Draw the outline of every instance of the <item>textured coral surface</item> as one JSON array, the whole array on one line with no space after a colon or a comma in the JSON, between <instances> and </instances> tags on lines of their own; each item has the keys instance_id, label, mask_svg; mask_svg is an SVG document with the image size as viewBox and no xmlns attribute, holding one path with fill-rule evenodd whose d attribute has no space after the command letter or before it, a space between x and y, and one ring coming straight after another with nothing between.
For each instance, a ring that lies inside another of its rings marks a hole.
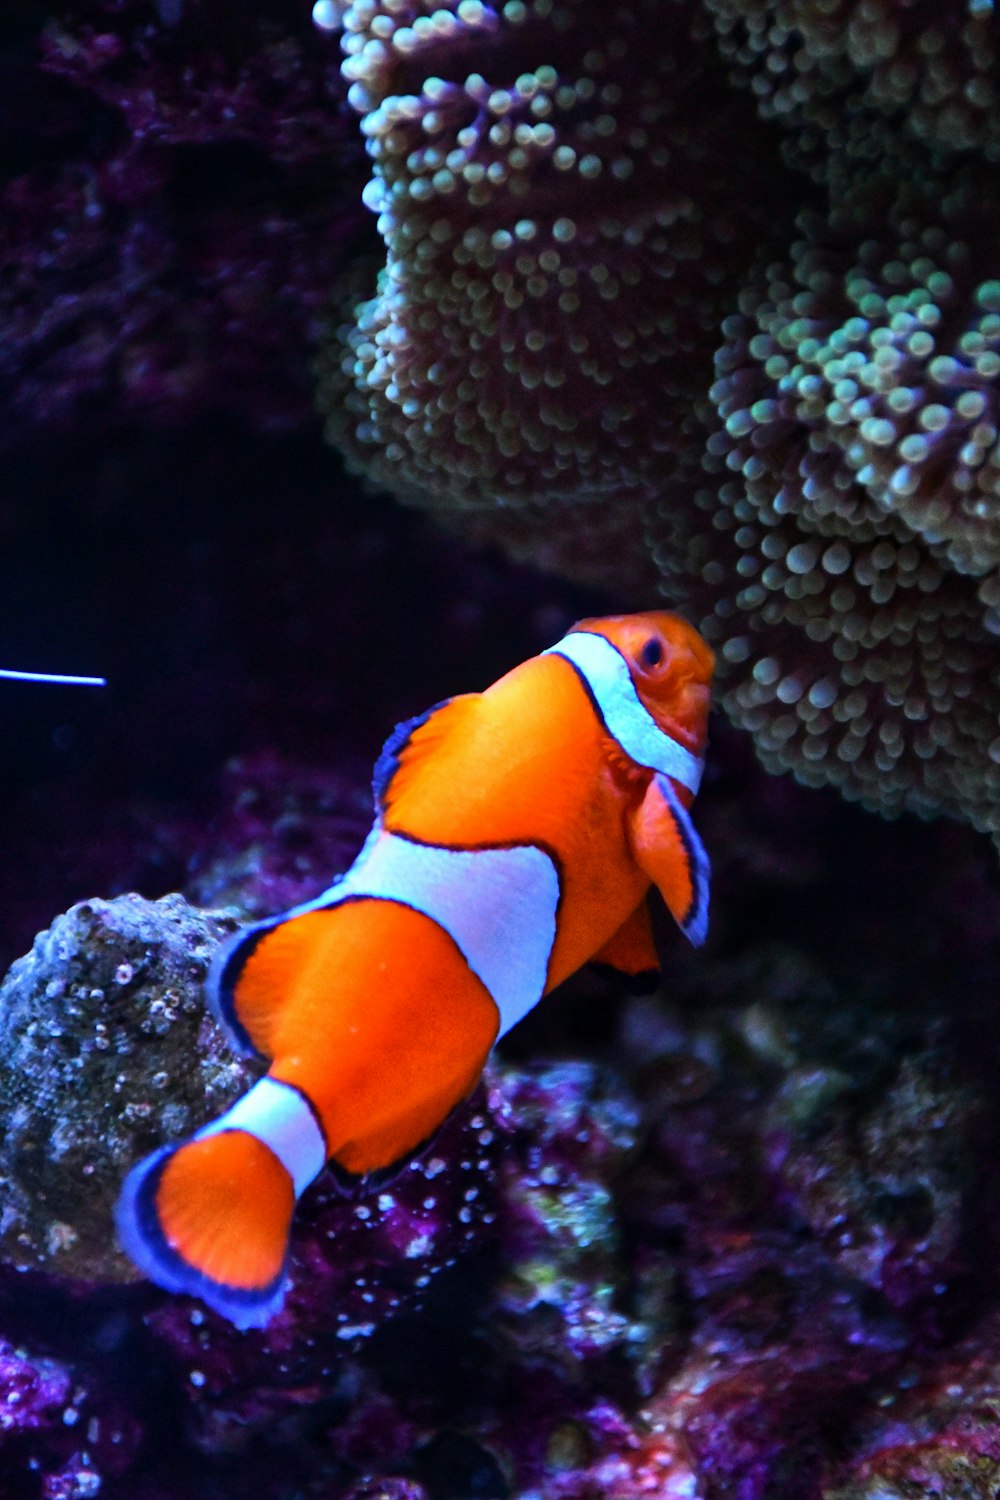
<instances>
[{"instance_id":1,"label":"textured coral surface","mask_svg":"<svg viewBox=\"0 0 1000 1500\"><path fill-rule=\"evenodd\" d=\"M151 1150L165 1135L189 1134L244 1092L255 1077L234 1057L198 995L215 945L236 927L235 917L205 913L173 894L154 904L134 895L79 903L37 938L30 953L13 965L0 989L4 1115L0 1192L4 1198L0 1248L4 1261L21 1269L44 1265L65 1277L133 1277L127 1258L108 1248L107 1222L123 1176L143 1139Z\"/></svg>"}]
</instances>

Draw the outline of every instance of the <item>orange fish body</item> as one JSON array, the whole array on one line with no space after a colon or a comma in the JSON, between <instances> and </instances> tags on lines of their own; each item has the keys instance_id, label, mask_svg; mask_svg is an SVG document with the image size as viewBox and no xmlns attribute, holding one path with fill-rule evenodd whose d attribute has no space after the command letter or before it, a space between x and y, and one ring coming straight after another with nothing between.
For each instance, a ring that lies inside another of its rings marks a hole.
<instances>
[{"instance_id":1,"label":"orange fish body","mask_svg":"<svg viewBox=\"0 0 1000 1500\"><path fill-rule=\"evenodd\" d=\"M220 954L210 980L210 1000L242 1049L271 1059L268 1075L219 1120L183 1144L159 1151L131 1172L118 1207L119 1236L141 1269L172 1290L194 1292L241 1326L260 1326L281 1305L290 1226L296 1198L327 1163L347 1183L397 1170L474 1087L492 1045L553 987L590 960L633 975L658 968L646 898L653 884L691 941L702 942L707 918L708 865L687 813L700 777L714 659L697 633L677 616L659 612L581 622L556 646L516 668L484 692L452 698L394 731L375 769L376 819L366 844L346 875L314 901L243 931Z\"/></svg>"}]
</instances>

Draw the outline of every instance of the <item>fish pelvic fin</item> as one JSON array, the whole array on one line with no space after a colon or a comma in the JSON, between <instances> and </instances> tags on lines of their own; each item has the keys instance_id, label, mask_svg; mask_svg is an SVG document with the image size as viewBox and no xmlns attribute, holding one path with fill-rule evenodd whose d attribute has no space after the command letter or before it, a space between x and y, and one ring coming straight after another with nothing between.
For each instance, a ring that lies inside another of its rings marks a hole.
<instances>
[{"instance_id":1,"label":"fish pelvic fin","mask_svg":"<svg viewBox=\"0 0 1000 1500\"><path fill-rule=\"evenodd\" d=\"M142 1272L168 1291L196 1296L241 1329L264 1326L281 1307L285 1294L289 1236L295 1200L292 1178L274 1153L254 1136L240 1129L228 1129L160 1150L135 1167L126 1180L115 1210L119 1242Z\"/></svg>"},{"instance_id":2,"label":"fish pelvic fin","mask_svg":"<svg viewBox=\"0 0 1000 1500\"><path fill-rule=\"evenodd\" d=\"M659 976L660 962L654 939L648 903L645 898L622 925L593 957L591 961L596 967L612 971L617 978L625 980L629 989L638 993L653 989Z\"/></svg>"},{"instance_id":3,"label":"fish pelvic fin","mask_svg":"<svg viewBox=\"0 0 1000 1500\"><path fill-rule=\"evenodd\" d=\"M672 915L686 937L697 947L704 942L707 934L710 876L709 859L689 815L669 777L657 773L651 780L641 803L630 819L629 829L633 853L639 866L657 888Z\"/></svg>"}]
</instances>

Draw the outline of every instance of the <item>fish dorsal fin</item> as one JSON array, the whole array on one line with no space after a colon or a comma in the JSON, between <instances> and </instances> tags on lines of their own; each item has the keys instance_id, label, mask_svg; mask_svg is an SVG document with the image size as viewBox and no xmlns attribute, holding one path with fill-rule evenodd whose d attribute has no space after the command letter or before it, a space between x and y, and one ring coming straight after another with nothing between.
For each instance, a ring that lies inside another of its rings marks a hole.
<instances>
[{"instance_id":1,"label":"fish dorsal fin","mask_svg":"<svg viewBox=\"0 0 1000 1500\"><path fill-rule=\"evenodd\" d=\"M384 815L407 788L431 755L435 754L468 720L470 714L480 700L482 694L470 693L443 700L421 714L396 726L384 744L374 770L373 786L377 815Z\"/></svg>"},{"instance_id":2,"label":"fish dorsal fin","mask_svg":"<svg viewBox=\"0 0 1000 1500\"><path fill-rule=\"evenodd\" d=\"M306 966L315 961L327 938L331 920L328 911L295 911L244 929L220 948L211 967L206 985L209 1006L243 1056L274 1057L273 1031Z\"/></svg>"},{"instance_id":3,"label":"fish dorsal fin","mask_svg":"<svg viewBox=\"0 0 1000 1500\"><path fill-rule=\"evenodd\" d=\"M708 858L687 811L668 777L656 773L650 782L642 802L628 822L634 856L640 867L658 889L672 915L688 939L697 946L704 942L707 931L710 869Z\"/></svg>"},{"instance_id":4,"label":"fish dorsal fin","mask_svg":"<svg viewBox=\"0 0 1000 1500\"><path fill-rule=\"evenodd\" d=\"M617 975L644 985L659 974L660 962L655 945L648 903L645 898L621 926L593 957L591 962L599 967L612 969Z\"/></svg>"}]
</instances>

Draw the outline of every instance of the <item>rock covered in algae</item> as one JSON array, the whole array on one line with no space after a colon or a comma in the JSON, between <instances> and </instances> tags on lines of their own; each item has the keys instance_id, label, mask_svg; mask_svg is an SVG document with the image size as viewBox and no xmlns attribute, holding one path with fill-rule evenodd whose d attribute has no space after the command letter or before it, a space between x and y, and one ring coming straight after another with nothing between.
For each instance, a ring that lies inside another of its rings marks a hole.
<instances>
[{"instance_id":1,"label":"rock covered in algae","mask_svg":"<svg viewBox=\"0 0 1000 1500\"><path fill-rule=\"evenodd\" d=\"M126 1473L135 1458L142 1431L134 1417L87 1374L58 1359L37 1355L0 1338L0 1483L6 1496L38 1495L39 1500L85 1500L105 1492L105 1484Z\"/></svg>"},{"instance_id":2,"label":"rock covered in algae","mask_svg":"<svg viewBox=\"0 0 1000 1500\"><path fill-rule=\"evenodd\" d=\"M336 1390L351 1350L372 1337L398 1310L426 1296L436 1279L477 1248L496 1240L498 1215L496 1165L504 1140L481 1090L445 1123L429 1148L386 1184L345 1197L331 1176L321 1176L302 1200L293 1227L288 1292L283 1306L264 1329L242 1332L189 1297L159 1296L144 1317L164 1359L178 1372L189 1408L188 1430L200 1447L213 1453L243 1447L277 1418L325 1400Z\"/></svg>"},{"instance_id":3,"label":"rock covered in algae","mask_svg":"<svg viewBox=\"0 0 1000 1500\"><path fill-rule=\"evenodd\" d=\"M1000 1321L994 1308L978 1319L962 1339L933 1366L922 1373L915 1363L897 1385L882 1392L876 1409L868 1419L853 1458L837 1468L825 1500L950 1500L993 1500L1000 1482L1000 1453L996 1425L996 1410L1000 1395L1000 1362L997 1357Z\"/></svg>"},{"instance_id":4,"label":"rock covered in algae","mask_svg":"<svg viewBox=\"0 0 1000 1500\"><path fill-rule=\"evenodd\" d=\"M497 1296L509 1336L527 1360L547 1358L576 1371L627 1351L637 1340L636 1328L618 1302L622 1274L620 1232L614 1209L613 1187L636 1145L639 1114L632 1096L613 1073L586 1062L566 1062L528 1070L507 1069L490 1090L494 1111L509 1137L502 1162L503 1184L502 1250L505 1270Z\"/></svg>"},{"instance_id":5,"label":"rock covered in algae","mask_svg":"<svg viewBox=\"0 0 1000 1500\"><path fill-rule=\"evenodd\" d=\"M354 860L372 823L372 797L366 768L364 778L353 779L332 768L302 763L288 756L265 750L239 757L227 764L220 780L219 805L208 844L193 855L184 892L190 900L212 908L235 906L251 920L286 910L318 894Z\"/></svg>"},{"instance_id":6,"label":"rock covered in algae","mask_svg":"<svg viewBox=\"0 0 1000 1500\"><path fill-rule=\"evenodd\" d=\"M311 25L309 7L286 0L239 6L140 0L61 0L58 4L6 6L0 48L5 108L0 116L4 160L14 164L0 187L3 348L0 352L0 444L32 443L40 432L120 429L128 422L157 427L212 410L277 431L307 424L310 412L309 341L348 242L358 228L361 152L341 109L336 47Z\"/></svg>"},{"instance_id":7,"label":"rock covered in algae","mask_svg":"<svg viewBox=\"0 0 1000 1500\"><path fill-rule=\"evenodd\" d=\"M234 915L198 911L177 894L153 902L131 893L108 901L95 899L78 904L37 937L31 952L13 965L0 989L0 1067L3 1077L3 1145L0 1151L0 1252L9 1264L87 1280L131 1280L137 1273L113 1244L111 1212L125 1174L138 1158L167 1140L180 1138L228 1107L254 1077L230 1050L222 1032L205 1009L200 990L213 949L237 924Z\"/></svg>"},{"instance_id":8,"label":"rock covered in algae","mask_svg":"<svg viewBox=\"0 0 1000 1500\"><path fill-rule=\"evenodd\" d=\"M895 1078L879 1093L874 1103L858 1098L845 1075L833 1067L803 1068L790 1072L771 1108L767 1138L770 1161L779 1178L785 1203L800 1212L836 1267L881 1292L890 1305L906 1306L933 1296L934 1286L964 1270L962 1203L975 1141L976 1116L984 1107L950 1074L942 1058L926 1053L904 1059Z\"/></svg>"}]
</instances>

